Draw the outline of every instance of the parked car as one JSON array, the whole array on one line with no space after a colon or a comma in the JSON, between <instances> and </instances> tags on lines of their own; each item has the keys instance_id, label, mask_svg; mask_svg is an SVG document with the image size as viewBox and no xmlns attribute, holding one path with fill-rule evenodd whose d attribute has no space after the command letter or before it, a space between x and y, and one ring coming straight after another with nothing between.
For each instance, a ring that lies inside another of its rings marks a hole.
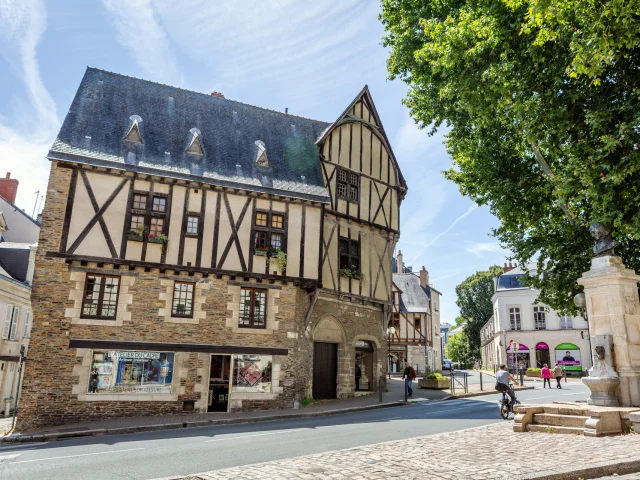
<instances>
[{"instance_id":1,"label":"parked car","mask_svg":"<svg viewBox=\"0 0 640 480\"><path fill-rule=\"evenodd\" d=\"M450 360L446 359L444 361L443 359L442 366L443 370L451 370L452 368L452 363Z\"/></svg>"}]
</instances>

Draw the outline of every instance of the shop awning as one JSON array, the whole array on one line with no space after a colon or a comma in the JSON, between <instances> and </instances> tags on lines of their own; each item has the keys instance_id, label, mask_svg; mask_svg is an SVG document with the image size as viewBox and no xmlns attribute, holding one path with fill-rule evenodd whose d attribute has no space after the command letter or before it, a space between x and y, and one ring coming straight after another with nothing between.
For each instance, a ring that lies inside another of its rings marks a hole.
<instances>
[{"instance_id":1,"label":"shop awning","mask_svg":"<svg viewBox=\"0 0 640 480\"><path fill-rule=\"evenodd\" d=\"M549 350L549 347L547 343L543 342L538 342L536 346L536 350Z\"/></svg>"},{"instance_id":2,"label":"shop awning","mask_svg":"<svg viewBox=\"0 0 640 480\"><path fill-rule=\"evenodd\" d=\"M528 352L530 348L520 342L518 352ZM511 346L510 344L507 348L507 351L511 352Z\"/></svg>"},{"instance_id":3,"label":"shop awning","mask_svg":"<svg viewBox=\"0 0 640 480\"><path fill-rule=\"evenodd\" d=\"M220 345L208 344L182 343L148 342L132 341L106 340L83 339L70 339L69 344L69 348L82 348L112 350L132 350L174 352L206 353L219 354L247 354L288 356L288 349L275 347L253 346Z\"/></svg>"}]
</instances>

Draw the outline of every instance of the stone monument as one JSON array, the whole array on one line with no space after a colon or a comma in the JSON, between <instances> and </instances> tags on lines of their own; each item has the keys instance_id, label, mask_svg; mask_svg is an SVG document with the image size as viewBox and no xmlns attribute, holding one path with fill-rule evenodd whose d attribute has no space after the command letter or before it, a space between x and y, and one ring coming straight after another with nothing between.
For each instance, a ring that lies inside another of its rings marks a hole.
<instances>
[{"instance_id":1,"label":"stone monument","mask_svg":"<svg viewBox=\"0 0 640 480\"><path fill-rule=\"evenodd\" d=\"M590 389L591 393L588 402L589 405L603 406L619 406L619 402L616 395L616 391L620 383L619 377L615 371L606 363L606 351L604 346L599 345L595 347L597 359L589 370L589 376L582 379L582 382Z\"/></svg>"},{"instance_id":2,"label":"stone monument","mask_svg":"<svg viewBox=\"0 0 640 480\"><path fill-rule=\"evenodd\" d=\"M598 354L598 359L594 363L594 367L599 366L590 378L603 374L610 375L610 368L605 359L610 359L612 368L619 378L619 383L616 389L616 396L620 406L640 406L640 302L638 294L638 283L640 276L623 265L621 258L614 254L615 241L611 237L609 230L603 224L597 223L590 226L590 231L595 241L594 252L596 256L592 259L591 267L578 281L584 288L590 334L595 345L602 348Z\"/></svg>"}]
</instances>

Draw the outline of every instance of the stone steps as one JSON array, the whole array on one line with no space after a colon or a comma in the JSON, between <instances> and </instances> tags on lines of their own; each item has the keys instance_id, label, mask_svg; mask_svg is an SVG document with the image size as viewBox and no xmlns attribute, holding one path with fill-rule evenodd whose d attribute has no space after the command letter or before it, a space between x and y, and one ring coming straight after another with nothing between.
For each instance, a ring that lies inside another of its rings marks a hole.
<instances>
[{"instance_id":1,"label":"stone steps","mask_svg":"<svg viewBox=\"0 0 640 480\"><path fill-rule=\"evenodd\" d=\"M582 427L553 426L548 425L528 424L526 428L528 432L550 433L559 434L563 434L584 435L584 428Z\"/></svg>"},{"instance_id":2,"label":"stone steps","mask_svg":"<svg viewBox=\"0 0 640 480\"><path fill-rule=\"evenodd\" d=\"M568 415L545 413L540 414L535 414L533 417L533 423L537 425L554 426L584 428L586 422L589 417L588 416Z\"/></svg>"},{"instance_id":3,"label":"stone steps","mask_svg":"<svg viewBox=\"0 0 640 480\"><path fill-rule=\"evenodd\" d=\"M583 408L585 407L560 404L554 404L552 405L544 405L544 413L547 414L569 415L582 416L589 416L588 409Z\"/></svg>"}]
</instances>

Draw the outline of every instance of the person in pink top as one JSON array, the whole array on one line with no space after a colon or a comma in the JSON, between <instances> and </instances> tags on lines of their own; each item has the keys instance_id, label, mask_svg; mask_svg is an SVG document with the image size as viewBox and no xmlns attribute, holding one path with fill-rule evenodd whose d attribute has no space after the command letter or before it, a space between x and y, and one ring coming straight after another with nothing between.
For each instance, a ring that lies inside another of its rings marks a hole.
<instances>
[{"instance_id":1,"label":"person in pink top","mask_svg":"<svg viewBox=\"0 0 640 480\"><path fill-rule=\"evenodd\" d=\"M541 370L541 378L543 378L543 388L546 388L547 382L549 386L550 389L551 387L550 380L551 376L551 372L546 362Z\"/></svg>"}]
</instances>

